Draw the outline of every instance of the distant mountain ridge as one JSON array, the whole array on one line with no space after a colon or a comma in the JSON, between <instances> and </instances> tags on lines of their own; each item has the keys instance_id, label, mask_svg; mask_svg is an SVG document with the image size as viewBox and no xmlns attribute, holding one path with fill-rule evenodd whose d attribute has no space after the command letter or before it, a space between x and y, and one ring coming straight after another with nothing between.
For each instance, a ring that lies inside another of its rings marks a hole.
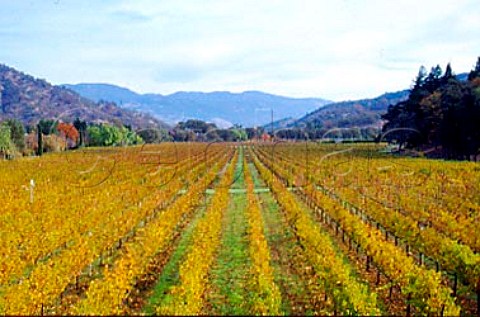
<instances>
[{"instance_id":1,"label":"distant mountain ridge","mask_svg":"<svg viewBox=\"0 0 480 317\"><path fill-rule=\"evenodd\" d=\"M65 84L61 86L67 88L76 92L82 96L97 102L103 100L113 101L119 104L123 104L136 103L140 102L142 99L140 95L126 88L121 87L109 84L97 83L99 84L85 84L71 85ZM109 97L109 99L105 99L105 95Z\"/></svg>"},{"instance_id":2,"label":"distant mountain ridge","mask_svg":"<svg viewBox=\"0 0 480 317\"><path fill-rule=\"evenodd\" d=\"M169 126L155 118L146 114L123 109L113 103L109 102L96 103L82 96L71 90L59 86L55 86L42 79L38 79L7 66L0 64L0 120L14 118L19 120L26 125L34 125L41 119L56 119L64 121L72 121L77 117L88 122L106 122L113 123L119 121L124 124L130 125L135 128L156 127L161 127L166 128Z\"/></svg>"},{"instance_id":3,"label":"distant mountain ridge","mask_svg":"<svg viewBox=\"0 0 480 317\"><path fill-rule=\"evenodd\" d=\"M406 99L410 93L409 89L386 93L374 98L336 102L330 102L321 98L291 98L273 95L257 91L247 91L242 93L220 92L178 92L170 95L150 94L139 94L128 89L108 84L77 84L75 85L63 85L84 96L97 101L102 100L114 101L126 108L144 111L171 123L192 118L213 122L222 122L223 128L229 124L238 123L245 126L262 126L271 130L272 114L273 109L273 129L300 127L308 126L328 128L369 127L381 127L383 123L381 116L386 113L389 105L393 105ZM459 80L466 80L468 73L463 73L456 75Z\"/></svg>"},{"instance_id":4,"label":"distant mountain ridge","mask_svg":"<svg viewBox=\"0 0 480 317\"><path fill-rule=\"evenodd\" d=\"M96 101L104 100L113 101L125 108L144 111L170 123L193 118L207 121L220 120L234 124L240 124L244 126L261 126L271 121L272 111L275 120L287 117L299 118L305 114L332 102L321 98L292 98L274 95L258 91L248 91L240 93L233 93L224 91L212 92L178 92L170 95L152 94L139 94L125 88L107 84L76 84L63 86L75 91L81 95Z\"/></svg>"}]
</instances>

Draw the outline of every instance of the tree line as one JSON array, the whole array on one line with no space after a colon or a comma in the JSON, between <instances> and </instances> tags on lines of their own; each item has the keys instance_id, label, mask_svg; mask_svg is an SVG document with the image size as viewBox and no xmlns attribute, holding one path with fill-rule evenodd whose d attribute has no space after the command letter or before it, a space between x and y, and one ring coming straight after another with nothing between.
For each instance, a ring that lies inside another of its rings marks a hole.
<instances>
[{"instance_id":1,"label":"tree line","mask_svg":"<svg viewBox=\"0 0 480 317\"><path fill-rule=\"evenodd\" d=\"M35 125L24 126L19 120L10 119L0 123L0 155L6 158L22 155L41 155L45 152L56 152L88 146L124 146L148 143L175 142L237 142L250 140L269 141L273 139L294 140L301 140L327 138L334 140L353 141L373 141L379 132L376 128L330 129L309 127L304 128L278 129L272 132L264 127L245 128L240 125L234 125L229 128L218 128L215 124L195 119L179 122L170 130L155 128L148 128L133 130L131 126L125 125L118 121L113 124L105 123L88 123L77 118L72 122L61 122L50 119L42 119Z\"/></svg>"},{"instance_id":2,"label":"tree line","mask_svg":"<svg viewBox=\"0 0 480 317\"><path fill-rule=\"evenodd\" d=\"M381 117L387 122L383 125L384 140L397 143L400 148L421 148L433 153L437 156L449 159L466 160L476 160L480 152L480 56L465 81L456 77L449 63L444 72L439 65L432 67L429 74L422 65L414 82L408 99L394 105L390 105L386 114Z\"/></svg>"},{"instance_id":3,"label":"tree line","mask_svg":"<svg viewBox=\"0 0 480 317\"><path fill-rule=\"evenodd\" d=\"M41 155L45 152L55 152L87 146L107 146L130 145L140 144L144 142L142 138L133 130L131 126L125 125L118 122L114 124L102 123L88 123L77 118L72 122L61 122L50 119L42 119L35 125L30 125L24 126L18 119L9 119L0 123L0 155L4 158L12 158L16 156Z\"/></svg>"},{"instance_id":4,"label":"tree line","mask_svg":"<svg viewBox=\"0 0 480 317\"><path fill-rule=\"evenodd\" d=\"M112 123L88 123L77 118L72 122L62 122L51 119L42 119L35 125L24 125L18 119L10 119L0 122L0 155L4 158L11 158L18 156L41 155L46 152L56 152L88 146L124 146L148 143L173 142L189 142L193 141L200 142L223 141L231 142L242 141L260 136L263 130L244 128L238 125L225 129L219 129L215 124L193 119L178 123L169 130L157 128L133 129L128 125L124 125L119 121Z\"/></svg>"}]
</instances>

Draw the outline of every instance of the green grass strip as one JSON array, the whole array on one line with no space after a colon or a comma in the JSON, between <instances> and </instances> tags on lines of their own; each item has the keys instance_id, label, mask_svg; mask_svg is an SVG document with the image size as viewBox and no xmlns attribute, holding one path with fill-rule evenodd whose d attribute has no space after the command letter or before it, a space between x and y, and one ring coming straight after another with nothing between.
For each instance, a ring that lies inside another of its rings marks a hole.
<instances>
[{"instance_id":1,"label":"green grass strip","mask_svg":"<svg viewBox=\"0 0 480 317\"><path fill-rule=\"evenodd\" d=\"M251 263L249 253L248 235L247 234L248 223L245 216L246 200L244 195L234 195L231 200L223 221L224 230L221 247L218 253L217 260L210 272L212 292L208 292L207 299L210 307L206 313L216 315L250 315L249 293L247 287L248 282L250 278L250 267Z\"/></svg>"},{"instance_id":2,"label":"green grass strip","mask_svg":"<svg viewBox=\"0 0 480 317\"><path fill-rule=\"evenodd\" d=\"M222 243L218 251L217 259L210 272L210 287L207 293L207 300L208 304L203 313L210 315L251 315L251 307L249 299L250 295L247 286L250 276L250 268L251 264L249 252L248 233L247 235L248 225L245 213L246 205L246 195L239 195L231 194L231 199L229 205L222 221L223 232L222 235ZM245 188L243 169L243 152L240 148L240 154L235 174L235 181L230 188L239 191Z\"/></svg>"},{"instance_id":3,"label":"green grass strip","mask_svg":"<svg viewBox=\"0 0 480 317\"><path fill-rule=\"evenodd\" d=\"M143 310L146 315L154 315L156 306L158 306L164 299L168 290L173 286L179 283L179 269L189 247L192 243L193 232L197 224L204 214L205 214L206 206L201 206L196 213L194 218L183 234L177 247L162 272L157 283ZM208 199L206 204L208 204L210 199Z\"/></svg>"}]
</instances>

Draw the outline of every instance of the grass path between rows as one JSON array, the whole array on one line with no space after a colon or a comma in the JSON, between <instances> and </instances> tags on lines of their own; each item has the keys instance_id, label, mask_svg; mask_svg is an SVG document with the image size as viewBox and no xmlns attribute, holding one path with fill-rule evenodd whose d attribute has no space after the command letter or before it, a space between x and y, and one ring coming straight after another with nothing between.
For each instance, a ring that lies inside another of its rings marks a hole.
<instances>
[{"instance_id":1,"label":"grass path between rows","mask_svg":"<svg viewBox=\"0 0 480 317\"><path fill-rule=\"evenodd\" d=\"M248 282L252 280L251 261L249 251L248 221L246 213L247 202L246 195L231 192L229 205L222 219L222 240L216 255L216 259L209 271L209 281L204 293L206 303L201 314L210 315L252 315L252 295ZM282 294L281 314L288 315L322 315L330 313L324 310L324 295L311 268L302 253L303 252L274 197L270 192L256 193L260 205L264 224L264 233L267 240L271 255L271 265L274 271L274 279ZM154 313L156 307L164 301L167 290L178 283L178 270L192 241L192 234L196 224L205 212L205 206L201 206L196 213L195 217L185 232L162 273L157 284L144 308L144 313L150 315ZM229 188L241 190L245 188L244 177L241 163L244 155L241 150L233 183ZM256 187L264 187L265 185L254 166L250 162L249 169ZM348 263L348 258L344 255L343 260ZM337 252L343 254L339 247Z\"/></svg>"},{"instance_id":2,"label":"grass path between rows","mask_svg":"<svg viewBox=\"0 0 480 317\"><path fill-rule=\"evenodd\" d=\"M165 266L156 284L148 298L147 303L143 308L143 313L150 315L155 314L155 309L165 298L168 289L179 283L179 269L188 249L188 246L192 244L192 236L195 228L199 220L205 215L206 205L202 205L196 212L193 220L183 234L179 242L178 246L172 254L168 262ZM207 206L212 197L207 197Z\"/></svg>"},{"instance_id":3,"label":"grass path between rows","mask_svg":"<svg viewBox=\"0 0 480 317\"><path fill-rule=\"evenodd\" d=\"M314 281L314 277L309 274L305 260L302 256L302 251L296 240L273 195L269 192L256 194L260 203L263 220L265 225L264 232L266 238L270 249L275 282L279 286L282 296L282 301L281 312L286 315L311 315L320 314L322 311L319 301L316 301L313 292L315 290ZM261 179L255 167L250 162L249 167L255 186L264 187L265 185Z\"/></svg>"},{"instance_id":4,"label":"grass path between rows","mask_svg":"<svg viewBox=\"0 0 480 317\"><path fill-rule=\"evenodd\" d=\"M210 271L210 283L205 293L207 303L203 313L207 315L247 315L251 314L251 303L248 283L251 279L251 272L250 274L251 262L249 253L248 228L248 221L246 217L246 209L247 203L245 194L230 194L230 202L222 221L222 242L217 254L217 259ZM235 176L235 182L231 185L230 189L245 189L242 161L243 163L243 152L241 149Z\"/></svg>"},{"instance_id":5,"label":"grass path between rows","mask_svg":"<svg viewBox=\"0 0 480 317\"><path fill-rule=\"evenodd\" d=\"M278 282L281 287L284 299L288 298L289 301L284 300L284 308L286 314L330 314L331 312L322 310L324 303L322 297L323 292L320 288L312 287L312 283L319 284L314 276L304 271L309 271L308 263L302 256L302 251L298 244L275 199L271 193L263 193L258 195L262 201L264 220L266 224L266 235L272 250L272 258L275 259L275 254L279 253L278 260L278 279L284 283ZM350 270L356 279L371 287L362 274L358 271L356 266L343 251L336 238L331 237L330 240L334 249L343 262ZM255 178L257 178L261 186L265 186L253 164L249 166ZM298 200L299 204L309 216L313 218L313 211L305 205L302 201ZM384 312L385 308L383 303L379 302L380 309ZM325 231L325 229L318 223L318 230ZM304 298L310 293L310 302Z\"/></svg>"}]
</instances>

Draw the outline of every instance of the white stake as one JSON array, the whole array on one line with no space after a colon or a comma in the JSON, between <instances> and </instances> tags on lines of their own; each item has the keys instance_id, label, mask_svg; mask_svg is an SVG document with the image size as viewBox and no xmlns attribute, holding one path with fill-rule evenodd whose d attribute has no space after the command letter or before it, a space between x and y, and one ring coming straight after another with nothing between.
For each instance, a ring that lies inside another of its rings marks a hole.
<instances>
[{"instance_id":1,"label":"white stake","mask_svg":"<svg viewBox=\"0 0 480 317\"><path fill-rule=\"evenodd\" d=\"M34 191L35 183L33 179L31 179L30 182L30 203L33 203L34 197Z\"/></svg>"}]
</instances>

